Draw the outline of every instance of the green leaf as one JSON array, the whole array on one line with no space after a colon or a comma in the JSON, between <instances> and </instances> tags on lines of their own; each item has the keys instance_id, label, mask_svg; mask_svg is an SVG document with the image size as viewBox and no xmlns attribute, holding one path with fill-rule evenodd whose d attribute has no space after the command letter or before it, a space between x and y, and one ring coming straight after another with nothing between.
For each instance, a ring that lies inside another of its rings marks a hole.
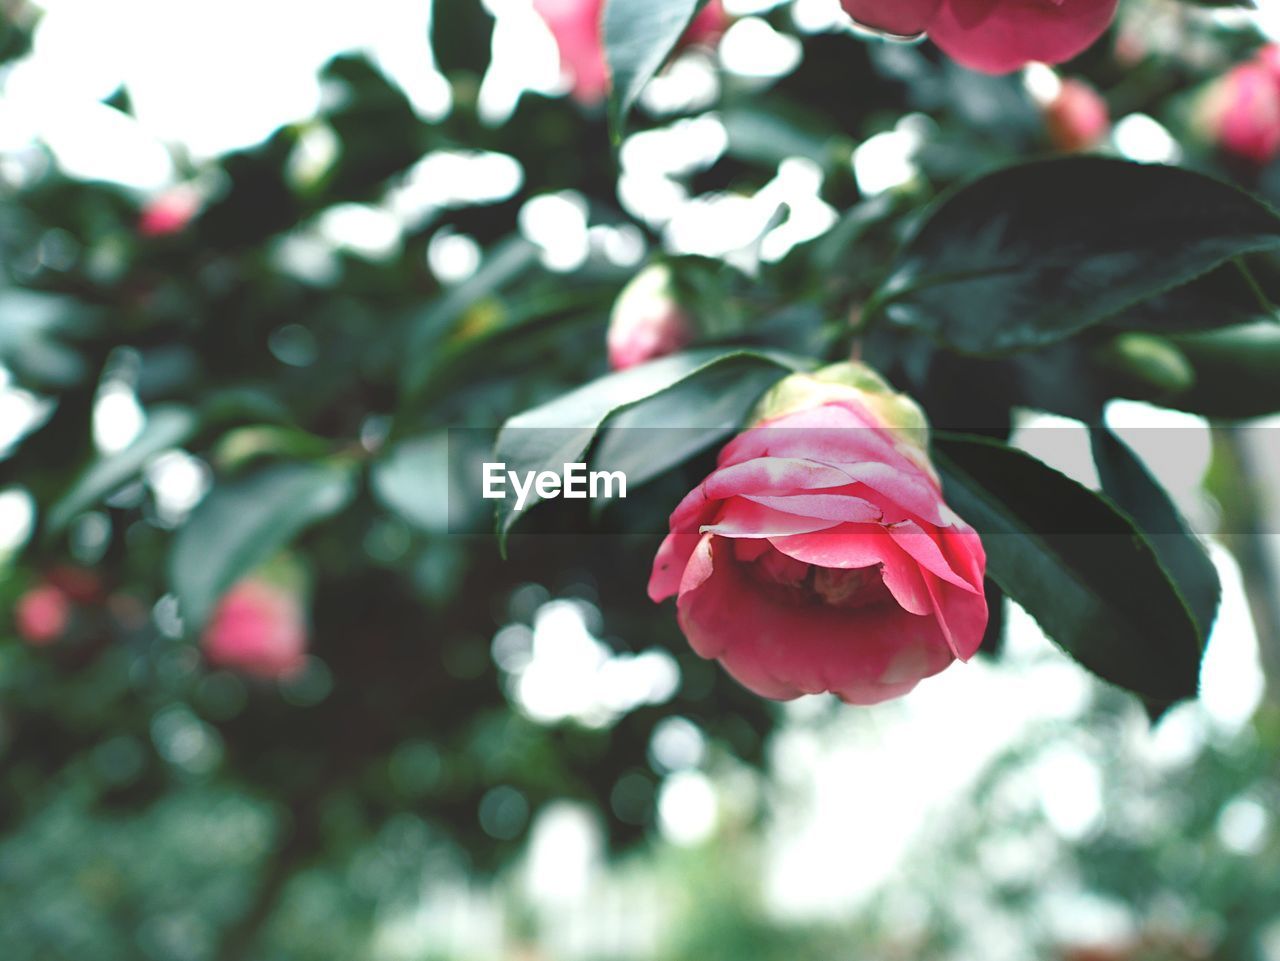
<instances>
[{"instance_id":1,"label":"green leaf","mask_svg":"<svg viewBox=\"0 0 1280 961\"><path fill-rule=\"evenodd\" d=\"M1217 572L1202 543L1189 529L1164 488L1153 478L1137 455L1119 438L1104 426L1090 429L1092 452L1104 493L1125 511L1146 536L1185 603L1197 627L1202 645L1206 642L1214 622L1221 597L1221 588Z\"/></svg>"},{"instance_id":2,"label":"green leaf","mask_svg":"<svg viewBox=\"0 0 1280 961\"><path fill-rule=\"evenodd\" d=\"M934 442L935 460L943 476L949 504L981 534L987 553L989 577L1033 616L1049 636L1081 664L1101 678L1156 702L1170 703L1196 695L1202 647L1197 626L1149 542L1130 519L1104 497L1094 493L1032 457L995 441L959 435L938 435Z\"/></svg>"},{"instance_id":3,"label":"green leaf","mask_svg":"<svg viewBox=\"0 0 1280 961\"><path fill-rule=\"evenodd\" d=\"M403 390L412 398L416 398L428 385L436 369L440 344L466 310L478 301L507 285L535 266L538 260L539 249L532 243L519 237L511 237L495 246L475 273L445 294L413 318L410 325L407 354L402 373Z\"/></svg>"},{"instance_id":4,"label":"green leaf","mask_svg":"<svg viewBox=\"0 0 1280 961\"><path fill-rule=\"evenodd\" d=\"M19 289L0 290L0 364L10 368L21 380L41 389L66 389L82 381L88 372L88 364L71 342L93 329L94 312L68 297Z\"/></svg>"},{"instance_id":5,"label":"green leaf","mask_svg":"<svg viewBox=\"0 0 1280 961\"><path fill-rule=\"evenodd\" d=\"M899 256L888 280L873 298L870 311L882 310L892 323L923 332L939 342L964 353L990 355L1032 348L1055 342L1202 275L1242 254L1280 247L1280 218L1262 203L1231 186L1186 169L1080 157L1036 162L995 172L952 193L933 210Z\"/></svg>"},{"instance_id":6,"label":"green leaf","mask_svg":"<svg viewBox=\"0 0 1280 961\"><path fill-rule=\"evenodd\" d=\"M1163 333L1195 332L1249 323L1275 317L1274 310L1243 262L1236 261L1225 265L1184 285L1162 293L1140 303L1107 321L1109 325L1120 329L1149 331Z\"/></svg>"},{"instance_id":7,"label":"green leaf","mask_svg":"<svg viewBox=\"0 0 1280 961\"><path fill-rule=\"evenodd\" d=\"M519 472L552 470L560 472L567 463L581 463L607 418L694 378L706 375L725 364L766 366L780 376L801 368L804 363L781 353L750 350L726 351L722 348L708 348L677 354L604 377L507 421L498 435L494 456L510 470ZM514 510L514 498L499 501L497 524L500 543L504 545L506 537L519 516ZM696 424L714 431L724 411L708 412L712 420ZM523 509L527 511L538 501L533 493Z\"/></svg>"},{"instance_id":8,"label":"green leaf","mask_svg":"<svg viewBox=\"0 0 1280 961\"><path fill-rule=\"evenodd\" d=\"M600 469L625 472L631 490L680 464L740 429L745 420L764 393L789 371L749 355L724 361L609 417L591 459Z\"/></svg>"},{"instance_id":9,"label":"green leaf","mask_svg":"<svg viewBox=\"0 0 1280 961\"><path fill-rule=\"evenodd\" d=\"M215 487L176 535L169 560L170 581L189 631L202 627L221 596L240 578L257 567L309 526L342 510L354 495L354 471L350 465L320 462L275 464L228 484Z\"/></svg>"},{"instance_id":10,"label":"green leaf","mask_svg":"<svg viewBox=\"0 0 1280 961\"><path fill-rule=\"evenodd\" d=\"M47 517L46 534L55 535L63 531L74 518L134 479L156 455L181 445L193 436L200 422L196 413L185 407L165 405L150 409L143 430L131 444L122 450L103 457L90 465L51 507Z\"/></svg>"},{"instance_id":11,"label":"green leaf","mask_svg":"<svg viewBox=\"0 0 1280 961\"><path fill-rule=\"evenodd\" d=\"M620 141L627 116L643 89L665 62L693 20L704 0L606 0L603 16L603 31L606 55L612 81L608 107L610 127L615 141Z\"/></svg>"},{"instance_id":12,"label":"green leaf","mask_svg":"<svg viewBox=\"0 0 1280 961\"><path fill-rule=\"evenodd\" d=\"M1280 323L1260 322L1204 333L1174 336L1169 339L1187 359L1195 373L1195 383L1189 390L1158 400L1164 405L1211 417L1241 419L1263 416L1280 411Z\"/></svg>"},{"instance_id":13,"label":"green leaf","mask_svg":"<svg viewBox=\"0 0 1280 961\"><path fill-rule=\"evenodd\" d=\"M393 511L415 526L429 533L441 533L449 529L449 446L447 433L441 431L425 436L404 441L393 448L372 467L370 482L373 493L384 506Z\"/></svg>"}]
</instances>

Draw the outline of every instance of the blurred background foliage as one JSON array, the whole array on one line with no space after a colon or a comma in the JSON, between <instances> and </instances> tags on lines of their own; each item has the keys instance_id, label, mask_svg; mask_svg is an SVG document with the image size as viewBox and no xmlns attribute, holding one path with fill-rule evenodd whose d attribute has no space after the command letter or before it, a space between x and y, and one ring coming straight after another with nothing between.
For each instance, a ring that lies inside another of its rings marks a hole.
<instances>
[{"instance_id":1,"label":"blurred background foliage","mask_svg":"<svg viewBox=\"0 0 1280 961\"><path fill-rule=\"evenodd\" d=\"M1208 487L1236 561L1217 549L1228 595L1214 644L1238 652L1216 703L1180 706L1149 734L1138 703L1063 667L1024 616L999 669L986 663L914 704L852 713L822 701L784 709L749 695L687 649L671 614L643 596L656 537L555 536L552 508L500 558L492 536L452 532L441 465L484 454L503 419L606 372L605 327L618 292L646 261L665 261L701 339L836 355L926 202L973 175L1071 146L1209 171L1280 203L1280 166L1224 152L1204 106L1230 69L1257 51L1275 18L1156 0L1129 0L1110 35L1062 72L1100 91L1112 119L1086 143L1070 142L1051 118L1062 78L1043 67L999 79L959 69L927 45L886 44L848 35L813 2L728 4L739 18L718 48L683 51L646 93L616 154L601 109L568 98L549 39L524 3L436 0L429 23L393 4L368 8L421 56L407 68L383 50L329 42L314 103L247 133L197 139L217 102L187 104L186 134L149 140L138 88L108 83L78 122L82 143L21 116L33 88L59 79L70 29L91 45L96 13L6 0L0 30L4 91L0 99L0 611L51 583L69 603L55 636L35 644L7 615L0 624L0 952L12 959L650 959L1021 958L1272 961L1280 957L1276 755L1280 721L1250 647L1257 631L1264 667L1276 659L1276 580L1267 530L1275 464L1220 433ZM987 379L885 364L940 420L1008 432L1009 392L984 407L989 383L1010 388L1019 404L1074 415L1084 388L1233 420L1274 413L1280 334L1257 323L1212 333L1121 334L1106 325L1049 352L988 361ZM195 628L248 570L304 599L307 650L301 668L275 681L211 662ZM988 746L935 783L931 765L965 746L930 733L973 710L997 715ZM629 507L651 531L706 465L697 459L658 481ZM305 29L245 5L218 15L284 49ZM1256 287L1272 290L1280 265L1264 254L1248 259ZM1196 309L1228 312L1237 292L1208 287ZM279 85L310 82L308 65L282 57ZM161 18L146 42L185 49ZM112 138L142 145L112 168ZM799 822L845 830L805 842ZM935 792L895 810L894 791ZM179 611L175 589L205 608Z\"/></svg>"}]
</instances>

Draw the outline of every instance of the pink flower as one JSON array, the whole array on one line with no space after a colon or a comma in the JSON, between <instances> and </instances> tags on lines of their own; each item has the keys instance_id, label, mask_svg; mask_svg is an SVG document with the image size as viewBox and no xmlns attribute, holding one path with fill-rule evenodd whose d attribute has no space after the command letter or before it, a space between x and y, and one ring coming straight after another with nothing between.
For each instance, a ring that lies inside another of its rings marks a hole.
<instances>
[{"instance_id":1,"label":"pink flower","mask_svg":"<svg viewBox=\"0 0 1280 961\"><path fill-rule=\"evenodd\" d=\"M177 234L183 231L200 210L200 200L195 191L188 188L175 188L153 198L145 204L140 214L137 229L142 237L155 238Z\"/></svg>"},{"instance_id":2,"label":"pink flower","mask_svg":"<svg viewBox=\"0 0 1280 961\"><path fill-rule=\"evenodd\" d=\"M1086 150L1100 144L1108 135L1110 128L1110 116L1107 103L1092 86L1080 80L1065 79L1059 93L1045 108L1045 122L1051 140L1057 149L1066 152Z\"/></svg>"},{"instance_id":3,"label":"pink flower","mask_svg":"<svg viewBox=\"0 0 1280 961\"><path fill-rule=\"evenodd\" d=\"M1260 60L1236 66L1218 82L1207 99L1205 109L1212 134L1223 150L1260 166L1269 162L1280 153L1280 81L1267 63Z\"/></svg>"},{"instance_id":4,"label":"pink flower","mask_svg":"<svg viewBox=\"0 0 1280 961\"><path fill-rule=\"evenodd\" d=\"M682 350L692 339L692 328L686 315L672 294L670 273L666 267L655 265L643 270L624 289L614 307L607 336L607 347L610 366L617 371Z\"/></svg>"},{"instance_id":5,"label":"pink flower","mask_svg":"<svg viewBox=\"0 0 1280 961\"><path fill-rule=\"evenodd\" d=\"M51 584L45 583L28 590L19 599L15 608L15 621L19 636L28 643L37 646L50 644L62 637L69 626L72 610L71 600L62 590Z\"/></svg>"},{"instance_id":6,"label":"pink flower","mask_svg":"<svg viewBox=\"0 0 1280 961\"><path fill-rule=\"evenodd\" d=\"M1113 20L1119 0L842 0L844 9L859 23L897 36L914 36L926 33L944 51L962 65L988 73L1006 73L1032 62L1059 63L1077 56L1102 35Z\"/></svg>"},{"instance_id":7,"label":"pink flower","mask_svg":"<svg viewBox=\"0 0 1280 961\"><path fill-rule=\"evenodd\" d=\"M984 593L985 554L978 535L946 506L925 450L925 420L917 407L860 364L839 364L816 374L787 377L761 404L762 419L723 448L716 468L671 514L670 531L655 559L648 592L655 602L676 595L679 623L697 654L720 662L737 681L761 696L780 700L829 690L851 704L872 704L906 694L921 680L975 654L989 619Z\"/></svg>"},{"instance_id":8,"label":"pink flower","mask_svg":"<svg viewBox=\"0 0 1280 961\"><path fill-rule=\"evenodd\" d=\"M723 6L721 0L711 0L699 13L691 23L682 41L685 45L716 45L730 24L730 19Z\"/></svg>"},{"instance_id":9,"label":"pink flower","mask_svg":"<svg viewBox=\"0 0 1280 961\"><path fill-rule=\"evenodd\" d=\"M223 597L203 635L202 648L209 663L266 679L281 679L295 675L303 666L307 644L303 612L296 596L287 591L261 580L251 579L240 582Z\"/></svg>"},{"instance_id":10,"label":"pink flower","mask_svg":"<svg viewBox=\"0 0 1280 961\"><path fill-rule=\"evenodd\" d=\"M573 97L585 104L596 104L604 99L609 89L609 76L603 43L602 20L605 0L534 0L534 8L547 24L556 40L563 65L573 77ZM719 0L712 0L691 23L682 44L715 43L728 25L728 18Z\"/></svg>"}]
</instances>

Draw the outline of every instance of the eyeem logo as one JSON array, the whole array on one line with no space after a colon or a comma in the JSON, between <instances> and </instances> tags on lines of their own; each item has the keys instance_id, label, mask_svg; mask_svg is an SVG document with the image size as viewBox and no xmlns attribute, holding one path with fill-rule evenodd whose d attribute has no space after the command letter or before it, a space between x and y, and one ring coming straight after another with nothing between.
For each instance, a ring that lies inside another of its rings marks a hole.
<instances>
[{"instance_id":1,"label":"eyeem logo","mask_svg":"<svg viewBox=\"0 0 1280 961\"><path fill-rule=\"evenodd\" d=\"M526 471L522 473L508 470L506 463L484 463L483 498L505 500L508 494L508 483L516 498L515 511L523 510L531 492L536 494L539 499L546 500L562 497L566 499L627 498L627 479L623 471L588 471L586 463L565 463L561 473L550 471Z\"/></svg>"}]
</instances>

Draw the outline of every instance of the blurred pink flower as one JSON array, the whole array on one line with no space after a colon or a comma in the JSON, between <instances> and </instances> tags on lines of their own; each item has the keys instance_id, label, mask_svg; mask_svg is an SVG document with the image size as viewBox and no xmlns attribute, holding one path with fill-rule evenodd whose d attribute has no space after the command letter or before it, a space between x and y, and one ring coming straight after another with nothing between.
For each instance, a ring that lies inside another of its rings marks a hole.
<instances>
[{"instance_id":1,"label":"blurred pink flower","mask_svg":"<svg viewBox=\"0 0 1280 961\"><path fill-rule=\"evenodd\" d=\"M1236 66L1219 80L1210 93L1204 107L1211 132L1222 149L1229 153L1258 165L1266 164L1280 154L1280 81L1267 64L1261 61L1254 61Z\"/></svg>"},{"instance_id":2,"label":"blurred pink flower","mask_svg":"<svg viewBox=\"0 0 1280 961\"><path fill-rule=\"evenodd\" d=\"M62 637L69 626L72 609L71 599L61 590L52 584L44 583L28 590L19 599L15 608L15 622L19 636L28 643L37 646L50 644Z\"/></svg>"},{"instance_id":3,"label":"blurred pink flower","mask_svg":"<svg viewBox=\"0 0 1280 961\"><path fill-rule=\"evenodd\" d=\"M1064 80L1058 94L1045 108L1045 122L1051 140L1057 149L1067 152L1085 150L1098 145L1107 137L1111 126L1108 106L1104 98L1090 85L1082 81L1068 78Z\"/></svg>"},{"instance_id":4,"label":"blurred pink flower","mask_svg":"<svg viewBox=\"0 0 1280 961\"><path fill-rule=\"evenodd\" d=\"M985 553L978 535L948 508L924 448L924 415L861 364L845 364L784 380L762 404L762 419L723 448L716 469L680 503L670 518L670 531L655 559L648 592L655 603L675 594L680 625L697 654L720 662L737 681L761 696L782 700L828 691L853 704L872 704L906 694L923 679L978 651L989 618L984 592Z\"/></svg>"},{"instance_id":5,"label":"blurred pink flower","mask_svg":"<svg viewBox=\"0 0 1280 961\"><path fill-rule=\"evenodd\" d=\"M687 316L673 296L669 269L656 265L645 269L628 284L615 303L607 336L607 347L610 366L616 370L622 370L681 350L693 340L692 327Z\"/></svg>"},{"instance_id":6,"label":"blurred pink flower","mask_svg":"<svg viewBox=\"0 0 1280 961\"><path fill-rule=\"evenodd\" d=\"M145 204L140 214L137 227L138 232L142 237L155 238L181 233L200 210L200 199L196 192L188 188L174 188L151 199Z\"/></svg>"},{"instance_id":7,"label":"blurred pink flower","mask_svg":"<svg viewBox=\"0 0 1280 961\"><path fill-rule=\"evenodd\" d=\"M556 40L563 65L573 77L573 97L587 105L600 103L607 95L610 83L603 42L602 18L605 0L534 0L534 8L547 24ZM729 19L719 0L713 0L695 18L682 41L683 44L715 43L726 29Z\"/></svg>"},{"instance_id":8,"label":"blurred pink flower","mask_svg":"<svg viewBox=\"0 0 1280 961\"><path fill-rule=\"evenodd\" d=\"M1030 62L1060 63L1078 55L1102 35L1113 20L1119 0L842 0L845 11L861 24L897 36L913 36L926 33L944 52L965 66L988 73L1008 73Z\"/></svg>"},{"instance_id":9,"label":"blurred pink flower","mask_svg":"<svg viewBox=\"0 0 1280 961\"><path fill-rule=\"evenodd\" d=\"M307 642L303 611L296 595L263 580L250 579L238 583L223 597L203 635L201 648L210 664L267 679L287 678L298 673L304 664Z\"/></svg>"}]
</instances>

